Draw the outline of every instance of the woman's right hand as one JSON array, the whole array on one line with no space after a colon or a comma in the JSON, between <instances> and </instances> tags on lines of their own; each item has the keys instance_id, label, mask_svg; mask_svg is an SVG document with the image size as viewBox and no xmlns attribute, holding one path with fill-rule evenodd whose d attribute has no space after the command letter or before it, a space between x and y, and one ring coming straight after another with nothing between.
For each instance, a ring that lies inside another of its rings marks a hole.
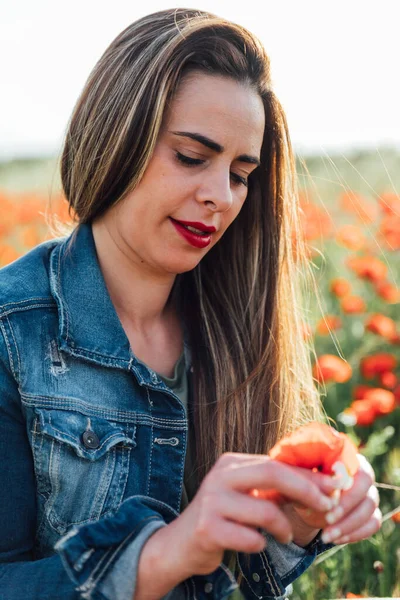
<instances>
[{"instance_id":1,"label":"woman's right hand","mask_svg":"<svg viewBox=\"0 0 400 600\"><path fill-rule=\"evenodd\" d=\"M261 490L275 489L291 501L296 501L312 509L325 512L334 507L334 501L327 496L335 489L329 476L285 464L271 459L267 456L236 453L224 453L203 480L196 495L180 516L166 527L173 529L174 549L179 549L180 559L191 574L205 574L213 572L223 560L224 551L228 549L246 553L260 552L265 546L265 537L255 529L260 528L272 534L280 543L288 543L292 540L293 534L291 523L280 508L273 502L259 498L252 497L249 492L255 488Z\"/></svg>"}]
</instances>

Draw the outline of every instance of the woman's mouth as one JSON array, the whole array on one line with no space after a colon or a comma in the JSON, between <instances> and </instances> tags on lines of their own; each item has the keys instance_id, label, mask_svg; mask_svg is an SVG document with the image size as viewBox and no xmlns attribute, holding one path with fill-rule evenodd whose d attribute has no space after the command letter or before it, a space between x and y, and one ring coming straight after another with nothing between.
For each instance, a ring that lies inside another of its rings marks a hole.
<instances>
[{"instance_id":1,"label":"woman's mouth","mask_svg":"<svg viewBox=\"0 0 400 600\"><path fill-rule=\"evenodd\" d=\"M184 221L178 221L170 217L172 223L177 231L188 243L197 248L205 248L211 243L211 234L216 231L215 227L208 226L198 223L190 224Z\"/></svg>"}]
</instances>

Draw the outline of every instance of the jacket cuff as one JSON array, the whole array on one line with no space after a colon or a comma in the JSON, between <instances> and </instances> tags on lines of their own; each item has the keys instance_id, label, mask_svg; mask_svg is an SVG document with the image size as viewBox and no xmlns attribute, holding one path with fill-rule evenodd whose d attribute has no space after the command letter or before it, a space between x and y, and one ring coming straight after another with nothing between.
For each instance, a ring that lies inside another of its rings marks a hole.
<instances>
[{"instance_id":1,"label":"jacket cuff","mask_svg":"<svg viewBox=\"0 0 400 600\"><path fill-rule=\"evenodd\" d=\"M94 522L71 528L66 535L57 542L55 549L61 556L66 571L80 593L82 598L90 600L126 600L126 596L116 596L113 586L118 574L122 576L124 584L118 576L118 589L128 589L131 585L134 589L140 552L149 537L157 530L175 519L179 514L167 504L146 496L132 496L123 502L116 513L102 518ZM130 561L128 570L123 570L127 560ZM112 588L112 595L107 595Z\"/></svg>"}]
</instances>

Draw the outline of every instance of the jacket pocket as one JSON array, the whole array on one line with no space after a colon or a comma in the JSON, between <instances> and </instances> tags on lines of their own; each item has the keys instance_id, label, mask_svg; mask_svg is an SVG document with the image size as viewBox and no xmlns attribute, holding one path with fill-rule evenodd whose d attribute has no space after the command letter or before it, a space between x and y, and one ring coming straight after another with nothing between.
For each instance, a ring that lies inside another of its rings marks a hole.
<instances>
[{"instance_id":1,"label":"jacket pocket","mask_svg":"<svg viewBox=\"0 0 400 600\"><path fill-rule=\"evenodd\" d=\"M62 536L70 526L98 519L104 515L117 510L122 501L128 477L131 450L136 446L135 438L136 428L133 423L121 423L98 417L88 416L76 411L39 409L35 408L36 419L34 424L33 451L38 491L45 499L45 513L50 525Z\"/></svg>"}]
</instances>

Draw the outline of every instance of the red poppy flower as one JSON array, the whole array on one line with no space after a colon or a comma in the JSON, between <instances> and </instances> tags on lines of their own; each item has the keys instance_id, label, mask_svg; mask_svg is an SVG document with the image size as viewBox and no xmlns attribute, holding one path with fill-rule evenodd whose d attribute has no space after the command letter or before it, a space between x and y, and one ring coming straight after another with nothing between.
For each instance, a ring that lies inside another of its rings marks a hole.
<instances>
[{"instance_id":1,"label":"red poppy flower","mask_svg":"<svg viewBox=\"0 0 400 600\"><path fill-rule=\"evenodd\" d=\"M374 389L370 386L366 385L358 385L354 387L353 392L353 398L356 399L360 399L364 397L366 391L370 389Z\"/></svg>"},{"instance_id":2,"label":"red poppy flower","mask_svg":"<svg viewBox=\"0 0 400 600\"><path fill-rule=\"evenodd\" d=\"M393 390L396 386L397 382L398 381L396 376L393 372L389 371L388 371L378 375L378 379L382 386Z\"/></svg>"},{"instance_id":3,"label":"red poppy flower","mask_svg":"<svg viewBox=\"0 0 400 600\"><path fill-rule=\"evenodd\" d=\"M269 452L269 456L273 459L287 464L321 472L342 479L342 489L349 489L353 482L353 478L359 467L356 447L346 435L338 432L324 423L311 422L301 427L278 442ZM314 511L295 503L293 505L303 520L311 526L322 527L326 525L325 514ZM252 490L251 495L280 503L288 501L275 490Z\"/></svg>"},{"instance_id":4,"label":"red poppy flower","mask_svg":"<svg viewBox=\"0 0 400 600\"><path fill-rule=\"evenodd\" d=\"M386 390L382 388L374 388L366 391L364 397L361 401L366 400L372 402L378 415L382 415L387 414L393 411L396 405L396 401L393 392Z\"/></svg>"},{"instance_id":5,"label":"red poppy flower","mask_svg":"<svg viewBox=\"0 0 400 600\"><path fill-rule=\"evenodd\" d=\"M400 406L400 384L398 384L393 391L397 405Z\"/></svg>"},{"instance_id":6,"label":"red poppy flower","mask_svg":"<svg viewBox=\"0 0 400 600\"><path fill-rule=\"evenodd\" d=\"M397 362L396 357L391 354L387 353L378 353L363 358L360 362L360 369L362 374L364 378L368 379L372 379L377 375L388 371L392 371L396 366Z\"/></svg>"},{"instance_id":7,"label":"red poppy flower","mask_svg":"<svg viewBox=\"0 0 400 600\"><path fill-rule=\"evenodd\" d=\"M334 295L338 297L342 297L349 294L351 289L351 286L347 279L341 278L334 278L330 283L330 290Z\"/></svg>"},{"instance_id":8,"label":"red poppy flower","mask_svg":"<svg viewBox=\"0 0 400 600\"><path fill-rule=\"evenodd\" d=\"M320 382L335 381L333 382L342 383L348 381L352 375L352 369L349 364L337 356L329 354L326 354L319 357L313 368L313 375L316 380Z\"/></svg>"},{"instance_id":9,"label":"red poppy flower","mask_svg":"<svg viewBox=\"0 0 400 600\"><path fill-rule=\"evenodd\" d=\"M397 287L390 283L386 281L380 281L375 284L375 288L377 295L384 299L387 303L394 304L400 302L400 291Z\"/></svg>"},{"instance_id":10,"label":"red poppy flower","mask_svg":"<svg viewBox=\"0 0 400 600\"><path fill-rule=\"evenodd\" d=\"M354 256L349 258L346 262L347 266L351 269L361 278L366 279L372 282L375 282L386 279L388 269L387 265L371 254L361 257Z\"/></svg>"},{"instance_id":11,"label":"red poppy flower","mask_svg":"<svg viewBox=\"0 0 400 600\"><path fill-rule=\"evenodd\" d=\"M346 422L348 422L349 416L352 420L351 425L368 426L375 422L378 415L377 414L376 408L373 402L363 399L359 399L361 400L356 400L351 403L350 407L344 410L343 413L346 417ZM345 420L344 418L340 419L344 422Z\"/></svg>"},{"instance_id":12,"label":"red poppy flower","mask_svg":"<svg viewBox=\"0 0 400 600\"><path fill-rule=\"evenodd\" d=\"M316 328L316 332L320 335L328 335L331 331L339 329L342 325L341 319L335 315L325 315L317 324Z\"/></svg>"},{"instance_id":13,"label":"red poppy flower","mask_svg":"<svg viewBox=\"0 0 400 600\"><path fill-rule=\"evenodd\" d=\"M345 314L353 314L364 313L366 310L366 304L364 300L359 296L350 296L350 295L342 298L340 302L341 308Z\"/></svg>"},{"instance_id":14,"label":"red poppy flower","mask_svg":"<svg viewBox=\"0 0 400 600\"><path fill-rule=\"evenodd\" d=\"M396 523L399 523L400 525L400 511L396 513L391 516L391 520Z\"/></svg>"},{"instance_id":15,"label":"red poppy flower","mask_svg":"<svg viewBox=\"0 0 400 600\"><path fill-rule=\"evenodd\" d=\"M363 233L359 227L355 225L348 224L341 227L338 231L336 235L336 241L341 245L349 249L354 250L360 250L364 248L366 243L366 239Z\"/></svg>"},{"instance_id":16,"label":"red poppy flower","mask_svg":"<svg viewBox=\"0 0 400 600\"><path fill-rule=\"evenodd\" d=\"M363 223L375 222L379 212L378 204L366 200L363 196L352 191L342 193L339 197L339 205L344 211L355 214Z\"/></svg>"},{"instance_id":17,"label":"red poppy flower","mask_svg":"<svg viewBox=\"0 0 400 600\"><path fill-rule=\"evenodd\" d=\"M389 339L396 334L396 323L390 318L382 314L377 313L370 316L367 320L365 326L366 330L370 331L381 336Z\"/></svg>"}]
</instances>

